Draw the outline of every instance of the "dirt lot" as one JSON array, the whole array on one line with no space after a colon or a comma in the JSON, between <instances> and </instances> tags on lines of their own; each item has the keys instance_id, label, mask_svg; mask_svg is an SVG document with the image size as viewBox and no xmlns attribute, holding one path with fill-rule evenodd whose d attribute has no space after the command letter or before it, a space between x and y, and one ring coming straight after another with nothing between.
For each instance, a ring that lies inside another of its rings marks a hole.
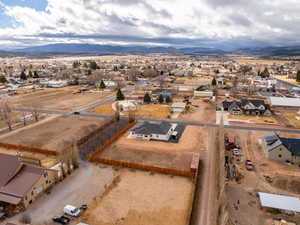
<instances>
[{"instance_id":1,"label":"dirt lot","mask_svg":"<svg viewBox=\"0 0 300 225\"><path fill-rule=\"evenodd\" d=\"M82 221L89 224L114 225L173 225L186 225L188 220L188 213L191 202L191 194L193 190L193 182L188 178L158 174L152 174L148 172L130 170L126 169L119 170L119 177L106 193L102 196L99 196L93 203L82 218Z\"/></svg>"},{"instance_id":2,"label":"dirt lot","mask_svg":"<svg viewBox=\"0 0 300 225\"><path fill-rule=\"evenodd\" d=\"M71 93L83 87L77 86L70 87L58 88L50 88L42 90L34 90L30 93L26 93L13 96L10 96L8 99L10 106L17 107L35 107L40 109L57 110L74 110L79 108L90 104L99 100L108 94L92 93L85 93L73 94Z\"/></svg>"},{"instance_id":3,"label":"dirt lot","mask_svg":"<svg viewBox=\"0 0 300 225\"><path fill-rule=\"evenodd\" d=\"M25 145L48 149L59 150L64 149L66 145L73 141L78 139L86 135L90 132L105 124L106 120L101 118L96 118L76 116L60 116L44 122L42 121L34 126L28 126L27 128L19 130L13 133L9 133L8 135L0 137L0 141L8 143Z\"/></svg>"},{"instance_id":4,"label":"dirt lot","mask_svg":"<svg viewBox=\"0 0 300 225\"><path fill-rule=\"evenodd\" d=\"M263 192L279 194L291 196L300 197L299 180L300 173L298 167L289 165L275 161L267 160L263 151L258 142L258 139L267 134L266 132L235 130L229 130L230 133L234 133L237 137L237 141L240 145L242 155L239 161L235 160L238 171L242 174L242 178L238 183L234 181L229 181L226 189L229 208L230 216L235 224L246 225L250 224L255 225L272 225L271 221L273 217L284 218L290 221L300 222L300 218L298 217L279 214L274 214L260 210L260 204L257 197L255 196L257 192ZM244 160L251 159L255 166L255 171L247 171L245 168ZM295 135L280 133L281 136L290 137Z\"/></svg>"},{"instance_id":5,"label":"dirt lot","mask_svg":"<svg viewBox=\"0 0 300 225\"><path fill-rule=\"evenodd\" d=\"M215 123L216 121L216 110L214 105L210 103L205 102L201 99L196 99L192 101L192 105L193 105L189 112L182 114L181 114L179 118L181 118L185 120L196 121L210 123Z\"/></svg>"}]
</instances>

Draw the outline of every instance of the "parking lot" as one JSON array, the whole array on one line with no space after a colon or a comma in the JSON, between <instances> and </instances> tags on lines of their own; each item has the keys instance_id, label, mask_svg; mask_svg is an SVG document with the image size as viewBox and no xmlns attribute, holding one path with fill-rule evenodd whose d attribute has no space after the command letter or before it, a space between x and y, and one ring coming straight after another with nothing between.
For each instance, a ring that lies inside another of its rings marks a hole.
<instances>
[{"instance_id":1,"label":"parking lot","mask_svg":"<svg viewBox=\"0 0 300 225\"><path fill-rule=\"evenodd\" d=\"M114 171L111 167L101 168L96 165L84 162L83 162L79 169L75 170L73 173L60 183L58 184L52 189L50 194L44 194L31 205L30 205L26 211L26 214L30 216L32 224L45 224L50 221L52 221L53 216L62 216L64 206L68 204L76 206L80 206L83 204L90 204L94 198L100 194L104 191L105 184L109 183L113 179L114 175ZM25 213L21 213L0 223L2 225L6 224L6 222L13 222L18 223L20 219Z\"/></svg>"}]
</instances>

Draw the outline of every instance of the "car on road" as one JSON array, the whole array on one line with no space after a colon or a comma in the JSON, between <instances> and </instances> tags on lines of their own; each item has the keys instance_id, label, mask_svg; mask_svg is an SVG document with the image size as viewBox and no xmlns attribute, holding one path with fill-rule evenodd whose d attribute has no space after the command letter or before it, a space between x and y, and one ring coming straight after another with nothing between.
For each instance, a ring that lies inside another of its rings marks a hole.
<instances>
[{"instance_id":1,"label":"car on road","mask_svg":"<svg viewBox=\"0 0 300 225\"><path fill-rule=\"evenodd\" d=\"M249 171L255 170L254 169L254 165L252 161L250 160L246 160L245 163L245 168Z\"/></svg>"},{"instance_id":2,"label":"car on road","mask_svg":"<svg viewBox=\"0 0 300 225\"><path fill-rule=\"evenodd\" d=\"M238 156L242 155L241 154L240 150L236 148L235 148L232 150L233 154L233 155Z\"/></svg>"},{"instance_id":3,"label":"car on road","mask_svg":"<svg viewBox=\"0 0 300 225\"><path fill-rule=\"evenodd\" d=\"M81 113L77 111L76 111L74 112L73 113L73 114L78 115Z\"/></svg>"},{"instance_id":4,"label":"car on road","mask_svg":"<svg viewBox=\"0 0 300 225\"><path fill-rule=\"evenodd\" d=\"M62 217L53 217L52 220L57 223L63 224L64 225L69 224L70 220L71 219L65 216L60 216Z\"/></svg>"}]
</instances>

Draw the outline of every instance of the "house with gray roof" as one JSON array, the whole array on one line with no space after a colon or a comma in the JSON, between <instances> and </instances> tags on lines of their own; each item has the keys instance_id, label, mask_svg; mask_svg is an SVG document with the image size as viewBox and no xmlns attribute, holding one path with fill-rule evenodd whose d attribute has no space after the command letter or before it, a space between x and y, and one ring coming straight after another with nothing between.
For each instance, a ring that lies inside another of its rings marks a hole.
<instances>
[{"instance_id":1,"label":"house with gray roof","mask_svg":"<svg viewBox=\"0 0 300 225\"><path fill-rule=\"evenodd\" d=\"M270 133L272 134L267 135L262 138L262 145L265 153L268 159L273 160L275 160L283 162L288 162L300 164L300 139L296 138L285 138L281 137L275 133Z\"/></svg>"},{"instance_id":2,"label":"house with gray roof","mask_svg":"<svg viewBox=\"0 0 300 225\"><path fill-rule=\"evenodd\" d=\"M271 116L271 113L270 106L263 101L264 100L248 99L242 99L238 101L223 101L222 103L224 111L228 111L230 114L235 115L246 115L265 116Z\"/></svg>"},{"instance_id":3,"label":"house with gray roof","mask_svg":"<svg viewBox=\"0 0 300 225\"><path fill-rule=\"evenodd\" d=\"M132 128L131 127L130 133L128 137L131 138L141 139L146 140L169 141L172 135L176 136L177 135L175 130L177 126L177 124L175 123L171 123L163 121L164 122L150 121L145 121L140 123L139 123Z\"/></svg>"}]
</instances>

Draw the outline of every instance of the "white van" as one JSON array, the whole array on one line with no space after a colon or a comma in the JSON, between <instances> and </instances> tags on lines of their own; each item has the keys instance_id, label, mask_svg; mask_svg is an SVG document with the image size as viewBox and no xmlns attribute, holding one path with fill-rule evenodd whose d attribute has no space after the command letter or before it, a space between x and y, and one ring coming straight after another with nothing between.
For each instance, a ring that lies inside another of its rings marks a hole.
<instances>
[{"instance_id":1,"label":"white van","mask_svg":"<svg viewBox=\"0 0 300 225\"><path fill-rule=\"evenodd\" d=\"M66 205L64 208L64 213L70 216L77 217L79 216L81 211L80 210L80 209L74 206L70 205Z\"/></svg>"}]
</instances>

